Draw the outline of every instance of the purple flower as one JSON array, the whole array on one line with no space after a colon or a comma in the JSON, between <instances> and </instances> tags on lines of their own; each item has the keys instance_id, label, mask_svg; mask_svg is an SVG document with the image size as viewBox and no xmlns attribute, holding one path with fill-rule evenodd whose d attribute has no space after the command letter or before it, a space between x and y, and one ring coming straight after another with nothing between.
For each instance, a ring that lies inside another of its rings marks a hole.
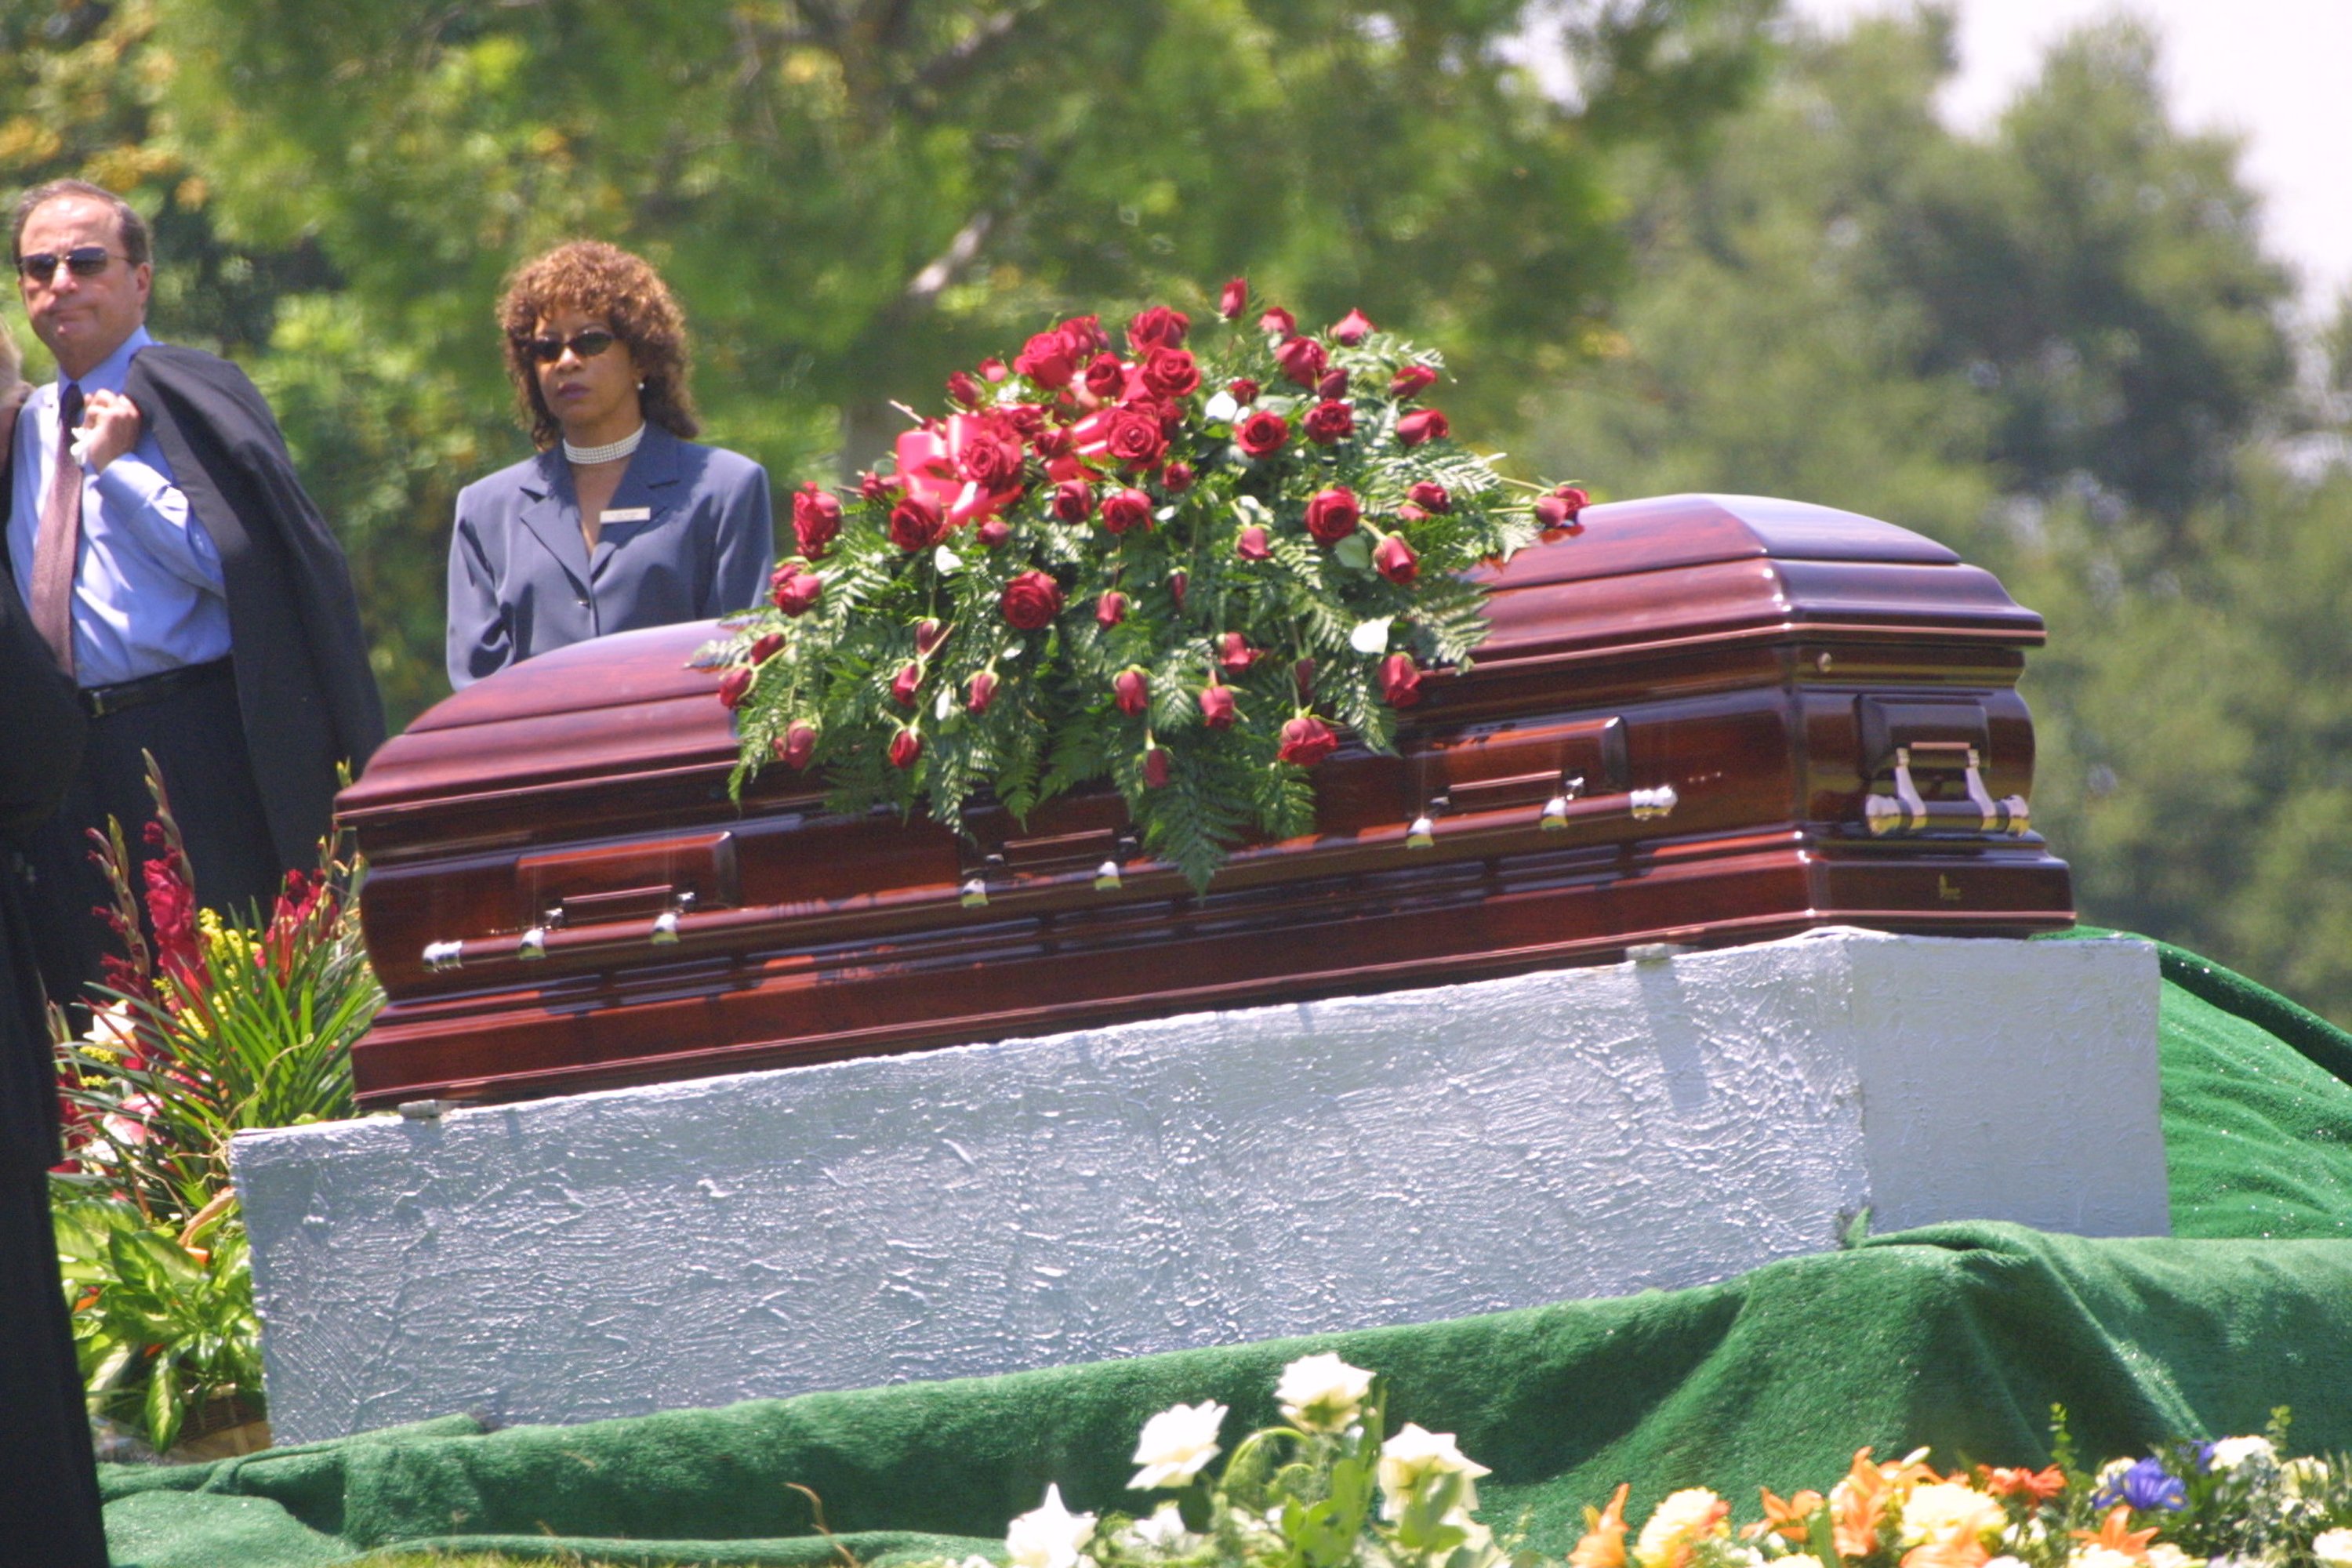
<instances>
[{"instance_id":1,"label":"purple flower","mask_svg":"<svg viewBox=\"0 0 2352 1568\"><path fill-rule=\"evenodd\" d=\"M2138 1461L2101 1486L2094 1497L2094 1509L2105 1510L2123 1502L2137 1511L2178 1510L2187 1506L2183 1481L2169 1473L2159 1458L2150 1458Z\"/></svg>"}]
</instances>

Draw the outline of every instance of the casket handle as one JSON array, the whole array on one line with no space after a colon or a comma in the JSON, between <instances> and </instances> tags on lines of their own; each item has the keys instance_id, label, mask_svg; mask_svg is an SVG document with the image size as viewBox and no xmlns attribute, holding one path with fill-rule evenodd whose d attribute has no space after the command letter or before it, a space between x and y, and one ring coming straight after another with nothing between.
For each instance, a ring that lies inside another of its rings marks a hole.
<instances>
[{"instance_id":1,"label":"casket handle","mask_svg":"<svg viewBox=\"0 0 2352 1568\"><path fill-rule=\"evenodd\" d=\"M2031 829L2030 807L2023 797L2013 795L1995 801L1983 784L1978 748L1964 742L1916 742L1895 748L1892 795L1868 795L1864 801L1864 822L1872 835L1879 837L1923 832L1937 829L2021 836ZM1915 767L1956 766L1962 772L1966 801L1927 800L1914 778Z\"/></svg>"}]
</instances>

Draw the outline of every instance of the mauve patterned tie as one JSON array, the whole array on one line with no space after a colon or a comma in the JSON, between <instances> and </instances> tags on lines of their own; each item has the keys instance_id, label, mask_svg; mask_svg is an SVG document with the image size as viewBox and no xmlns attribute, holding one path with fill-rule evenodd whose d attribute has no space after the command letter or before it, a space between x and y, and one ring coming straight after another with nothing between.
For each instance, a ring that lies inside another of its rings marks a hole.
<instances>
[{"instance_id":1,"label":"mauve patterned tie","mask_svg":"<svg viewBox=\"0 0 2352 1568\"><path fill-rule=\"evenodd\" d=\"M75 671L72 619L73 593L79 553L83 492L82 473L70 450L73 432L81 422L85 400L78 384L66 385L60 405L58 447L36 537L30 606L34 626L52 651L61 669L70 677Z\"/></svg>"}]
</instances>

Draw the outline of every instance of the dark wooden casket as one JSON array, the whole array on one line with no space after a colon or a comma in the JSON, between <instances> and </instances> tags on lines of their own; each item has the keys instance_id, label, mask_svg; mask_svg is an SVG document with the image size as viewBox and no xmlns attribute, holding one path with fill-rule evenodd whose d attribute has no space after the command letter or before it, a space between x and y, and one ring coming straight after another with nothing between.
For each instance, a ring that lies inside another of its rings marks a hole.
<instances>
[{"instance_id":1,"label":"dark wooden casket","mask_svg":"<svg viewBox=\"0 0 2352 1568\"><path fill-rule=\"evenodd\" d=\"M2044 626L1987 574L1927 538L1854 514L1764 498L1682 496L1590 508L1584 534L1528 549L1491 577L1492 635L1468 675L1429 678L1394 757L1346 749L1317 770L1318 835L1241 848L1203 897L1136 851L1116 795L1062 798L1021 822L982 816L975 844L931 823L828 816L801 774L772 766L736 805L725 787L738 749L711 672L688 668L709 623L614 637L543 656L452 697L383 747L339 806L372 868L362 901L366 942L391 1000L354 1054L362 1106L423 1100L493 1100L996 1038L1153 1015L1445 982L1618 957L1638 944L1745 942L1836 922L1937 933L2023 934L2072 923L2070 876L2028 824L2033 731L2014 683Z\"/></svg>"}]
</instances>

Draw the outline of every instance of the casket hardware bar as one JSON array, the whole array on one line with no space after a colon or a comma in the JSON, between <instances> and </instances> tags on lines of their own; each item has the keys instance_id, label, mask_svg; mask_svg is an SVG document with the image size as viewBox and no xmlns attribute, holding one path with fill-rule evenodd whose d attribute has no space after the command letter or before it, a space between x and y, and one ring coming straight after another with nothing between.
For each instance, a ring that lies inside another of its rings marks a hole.
<instances>
[{"instance_id":1,"label":"casket hardware bar","mask_svg":"<svg viewBox=\"0 0 2352 1568\"><path fill-rule=\"evenodd\" d=\"M678 891L671 908L656 916L649 940L656 945L675 945L680 939L679 926L681 917L694 907L697 896L691 889Z\"/></svg>"},{"instance_id":2,"label":"casket hardware bar","mask_svg":"<svg viewBox=\"0 0 2352 1568\"><path fill-rule=\"evenodd\" d=\"M1864 820L1872 835L1882 837L1941 829L2020 836L2030 830L2030 810L2024 798L2013 795L1995 802L1982 782L1978 748L1960 742L1917 742L1895 748L1892 795L1870 795L1864 801ZM1967 802L1928 800L1922 794L1914 776L1914 766L1949 765L1960 766Z\"/></svg>"},{"instance_id":3,"label":"casket hardware bar","mask_svg":"<svg viewBox=\"0 0 2352 1568\"><path fill-rule=\"evenodd\" d=\"M1569 802L1584 795L1585 782L1581 775L1572 775L1562 779L1557 791L1546 804L1539 817L1539 826L1548 831L1563 830L1568 825Z\"/></svg>"},{"instance_id":4,"label":"casket hardware bar","mask_svg":"<svg viewBox=\"0 0 2352 1568\"><path fill-rule=\"evenodd\" d=\"M457 971L462 967L464 943L462 940L430 942L423 949L423 963L428 973L438 973Z\"/></svg>"}]
</instances>

